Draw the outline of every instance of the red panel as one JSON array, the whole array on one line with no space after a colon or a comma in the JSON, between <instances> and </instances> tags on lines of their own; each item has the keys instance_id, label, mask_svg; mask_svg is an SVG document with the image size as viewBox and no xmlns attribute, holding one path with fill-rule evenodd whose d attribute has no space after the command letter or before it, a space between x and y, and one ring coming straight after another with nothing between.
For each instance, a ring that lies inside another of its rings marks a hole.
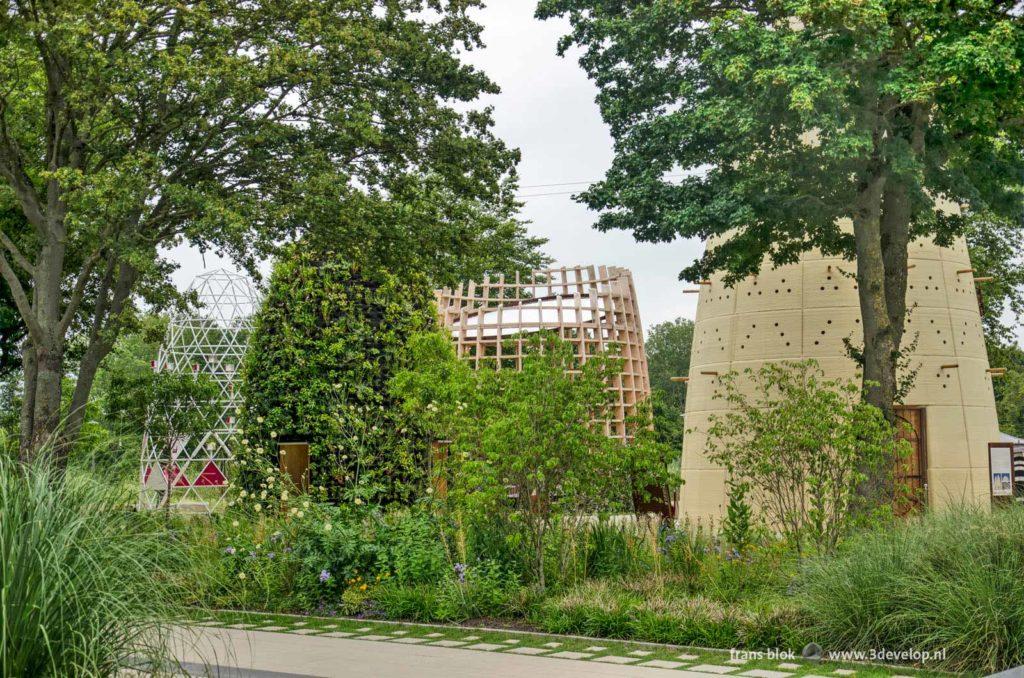
<instances>
[{"instance_id":1,"label":"red panel","mask_svg":"<svg viewBox=\"0 0 1024 678\"><path fill-rule=\"evenodd\" d=\"M223 486L226 482L226 478L213 461L209 461L193 484L196 486Z\"/></svg>"}]
</instances>

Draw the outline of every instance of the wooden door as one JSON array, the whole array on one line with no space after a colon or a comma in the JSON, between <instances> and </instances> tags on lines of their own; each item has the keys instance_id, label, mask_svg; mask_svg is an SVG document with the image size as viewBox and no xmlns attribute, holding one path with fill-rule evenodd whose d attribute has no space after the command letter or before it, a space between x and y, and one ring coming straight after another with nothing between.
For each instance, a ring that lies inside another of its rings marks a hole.
<instances>
[{"instance_id":1,"label":"wooden door","mask_svg":"<svg viewBox=\"0 0 1024 678\"><path fill-rule=\"evenodd\" d=\"M896 406L897 422L900 428L897 438L910 442L911 452L907 457L897 462L895 473L896 494L894 500L894 509L897 515L904 516L922 510L927 500L927 460L925 411L924 407Z\"/></svg>"}]
</instances>

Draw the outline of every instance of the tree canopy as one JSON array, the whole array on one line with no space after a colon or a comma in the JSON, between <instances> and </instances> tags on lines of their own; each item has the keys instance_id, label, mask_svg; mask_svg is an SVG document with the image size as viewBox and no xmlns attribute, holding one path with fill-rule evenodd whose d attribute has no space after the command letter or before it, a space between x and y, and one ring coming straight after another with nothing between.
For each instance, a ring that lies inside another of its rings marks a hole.
<instances>
[{"instance_id":1,"label":"tree canopy","mask_svg":"<svg viewBox=\"0 0 1024 678\"><path fill-rule=\"evenodd\" d=\"M681 236L712 239L708 252L682 272L694 282L722 269L733 282L760 269L766 258L774 266L793 262L810 247L856 260L864 336L864 375L870 400L892 416L896 367L906 314L907 246L911 237L930 236L943 243L964 230L964 215L1019 215L1024 123L1024 32L1019 3L962 2L954 4L899 0L842 0L826 3L744 1L727 3L668 0L540 0L539 17L567 15L573 28L559 46L563 54L573 45L581 46L580 64L599 87L598 103L615 142L615 158L604 179L584 192L579 199L600 213L598 229L629 229L640 241L665 242ZM939 197L964 208L950 212L935 209Z\"/></svg>"},{"instance_id":2,"label":"tree canopy","mask_svg":"<svg viewBox=\"0 0 1024 678\"><path fill-rule=\"evenodd\" d=\"M331 213L343 231L374 203L405 206L420 226L415 235L426 233L430 222L449 224L469 212L504 221L508 215L517 154L491 135L491 112L469 106L480 94L498 91L486 75L460 61L460 52L480 46L480 27L467 16L480 0L299 0L292 2L209 0L56 0L44 3L7 3L0 21L0 203L14 202L28 223L31 237L25 243L0 230L0 270L31 339L27 353L25 417L29 451L55 431L64 413L72 436L98 367L140 300L156 308L173 298L167 249L182 242L228 255L251 267L275 242ZM78 378L69 413L60 412L60 380L68 367ZM68 336L74 331L85 345L80 363L66 366Z\"/></svg>"},{"instance_id":3,"label":"tree canopy","mask_svg":"<svg viewBox=\"0 0 1024 678\"><path fill-rule=\"evenodd\" d=\"M686 394L686 383L673 382L672 377L688 376L693 337L694 322L683 317L651 326L645 341L645 348L652 392L654 423L659 440L672 445L677 451L681 451L683 434L682 415L684 411Z\"/></svg>"}]
</instances>

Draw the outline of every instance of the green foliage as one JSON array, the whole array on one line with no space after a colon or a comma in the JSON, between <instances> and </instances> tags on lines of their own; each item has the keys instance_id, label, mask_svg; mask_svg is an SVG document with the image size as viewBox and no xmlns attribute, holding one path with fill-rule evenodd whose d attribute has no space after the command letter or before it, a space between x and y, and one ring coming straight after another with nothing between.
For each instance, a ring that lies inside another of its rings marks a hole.
<instances>
[{"instance_id":1,"label":"green foliage","mask_svg":"<svg viewBox=\"0 0 1024 678\"><path fill-rule=\"evenodd\" d=\"M3 512L0 535L0 674L11 676L107 676L142 662L163 662L168 656L169 629L164 625L182 611L177 603L187 596L167 575L183 567L184 551L173 536L148 516L127 510L129 498L106 483L73 471L60 476L42 460L31 466L22 466L0 455L0 503Z\"/></svg>"},{"instance_id":2,"label":"green foliage","mask_svg":"<svg viewBox=\"0 0 1024 678\"><path fill-rule=\"evenodd\" d=\"M7 281L0 280L0 378L6 377L18 371L22 364L22 352L19 347L26 334L25 324L20 316ZM23 241L28 237L30 226L20 210L0 192L0 232L17 241ZM25 273L21 272L20 281L25 283Z\"/></svg>"},{"instance_id":3,"label":"green foliage","mask_svg":"<svg viewBox=\"0 0 1024 678\"><path fill-rule=\"evenodd\" d=\"M671 381L673 377L688 376L694 324L690 319L678 318L676 320L660 323L651 327L645 340L645 348L652 392L654 426L660 441L675 447L678 456L682 449L683 430L682 417L685 407L686 383Z\"/></svg>"},{"instance_id":4,"label":"green foliage","mask_svg":"<svg viewBox=\"0 0 1024 678\"><path fill-rule=\"evenodd\" d=\"M395 583L406 585L428 584L442 580L452 569L442 536L442 528L436 517L421 509L387 513L378 521L375 538L384 545L379 561L383 570L393 575Z\"/></svg>"},{"instance_id":5,"label":"green foliage","mask_svg":"<svg viewBox=\"0 0 1024 678\"><path fill-rule=\"evenodd\" d=\"M147 381L143 399L146 413L146 433L150 442L163 451L163 464L169 475L182 440L205 434L214 426L219 416L216 405L220 396L218 384L208 375L164 370L151 373ZM162 499L162 506L169 510L172 492L169 482Z\"/></svg>"},{"instance_id":6,"label":"green foliage","mask_svg":"<svg viewBox=\"0 0 1024 678\"><path fill-rule=\"evenodd\" d=\"M399 407L386 388L393 374L405 366L404 349L411 334L429 328L434 322L430 290L424 277L410 274L401 278L379 268L367 268L329 252L299 245L288 248L276 264L268 293L257 317L243 369L244 427L250 448L276 466L276 442L283 439L310 441L310 470L312 485L325 487L331 500L377 502L408 501L420 485L427 443L414 418ZM256 478L243 474L241 481L254 491Z\"/></svg>"},{"instance_id":7,"label":"green foliage","mask_svg":"<svg viewBox=\"0 0 1024 678\"><path fill-rule=\"evenodd\" d=\"M887 473L907 451L878 409L861 401L859 386L845 380L828 380L814 360L800 362L768 363L759 369L723 375L719 397L730 406L728 413L712 415L708 435L708 459L728 470L733 482L747 487L770 527L779 531L801 552L807 545L818 551L831 551L860 519L870 513L885 512L895 497L889 489L888 500L865 496L862 485L883 468Z\"/></svg>"},{"instance_id":8,"label":"green foliage","mask_svg":"<svg viewBox=\"0 0 1024 678\"><path fill-rule=\"evenodd\" d=\"M448 458L438 471L448 477L447 501L454 511L478 515L516 509L512 515L524 526L534 557L533 575L543 588L545 577L545 535L556 523L577 520L584 512L618 507L628 502L631 486L623 472L643 468L634 455L651 448L643 445L627 446L607 438L600 423L610 403L606 381L620 369L615 358L593 355L582 365L575 356L572 345L548 334L527 337L522 369L474 370L459 362L446 338L437 334L417 337L410 346L416 368L397 375L391 389L405 400L405 409L423 417L437 437L452 440Z\"/></svg>"},{"instance_id":9,"label":"green foliage","mask_svg":"<svg viewBox=\"0 0 1024 678\"><path fill-rule=\"evenodd\" d=\"M728 501L722 527L723 536L728 543L740 551L744 550L751 541L754 521L752 508L746 499L749 489L749 484L732 478L727 482L728 488Z\"/></svg>"},{"instance_id":10,"label":"green foliage","mask_svg":"<svg viewBox=\"0 0 1024 678\"><path fill-rule=\"evenodd\" d=\"M894 405L899 396L898 363L907 315L907 257L911 238L929 238L944 246L967 231L969 217L1004 217L1019 241L1024 149L1020 112L1024 97L1024 27L1013 4L906 3L899 0L838 0L826 3L797 0L744 4L648 0L632 3L597 0L539 0L539 17L567 17L572 28L559 44L560 54L578 46L579 63L599 88L597 100L617 152L605 177L577 198L599 214L597 229L627 229L640 241L661 243L680 237L707 240L709 249L680 274L695 283L721 270L728 285L770 266L793 264L808 250L855 260L862 317L864 397L895 422Z\"/></svg>"},{"instance_id":11,"label":"green foliage","mask_svg":"<svg viewBox=\"0 0 1024 678\"><path fill-rule=\"evenodd\" d=\"M781 607L774 610L746 609L722 604L706 598L686 596L672 590L658 587L660 583L594 582L543 602L536 616L544 631L665 643L687 646L743 648L799 648L799 617L791 608Z\"/></svg>"},{"instance_id":12,"label":"green foliage","mask_svg":"<svg viewBox=\"0 0 1024 678\"><path fill-rule=\"evenodd\" d=\"M641 240L659 242L681 237L727 236L684 272L694 282L721 268L738 278L758 271L766 254L775 265L793 262L799 253L816 246L825 252L854 257L854 239L837 225L841 217L857 220L876 176L884 176L884 191L900 200L907 213L901 222L896 205L877 206L915 235L963 230L963 220L936 213L932 196L942 195L976 213L1019 214L1022 132L1016 118L1024 95L1024 29L1009 6L979 3L963 6L848 0L825 4L788 1L741 10L733 6L653 0L628 6L596 0L541 0L537 13L543 18L567 15L573 28L559 45L563 54L573 45L581 46L580 64L600 88L598 104L616 142L616 156L604 180L581 195L581 201L601 212L598 228L631 230Z\"/></svg>"},{"instance_id":13,"label":"green foliage","mask_svg":"<svg viewBox=\"0 0 1024 678\"><path fill-rule=\"evenodd\" d=\"M813 639L828 650L884 648L894 651L944 652L936 668L990 674L1024 664L1024 582L1019 575L1024 568L1024 512L1020 507L990 512L974 508L961 508L857 535L833 558L819 558L807 563L801 572L798 596L811 619Z\"/></svg>"},{"instance_id":14,"label":"green foliage","mask_svg":"<svg viewBox=\"0 0 1024 678\"><path fill-rule=\"evenodd\" d=\"M237 3L231 0L156 1L152 2L54 2L44 14L14 5L0 18L0 81L8 84L0 98L0 205L14 205L31 229L28 239L5 238L0 268L41 362L39 377L27 386L37 391L36 439L48 436L61 423L59 374L77 373L81 385L70 417L88 402L92 370L111 346L139 301L159 309L180 297L169 280L174 266L164 253L182 243L223 253L250 270L278 243L299 232L324 231L322 238L354 261L368 260L426 269L444 279L497 264L517 270L538 261L537 244L514 217L516 153L493 136L491 111L473 105L480 95L498 91L487 76L461 61L463 52L480 46L480 26L469 17L480 1L376 0ZM65 356L69 335L82 339L84 352Z\"/></svg>"},{"instance_id":15,"label":"green foliage","mask_svg":"<svg viewBox=\"0 0 1024 678\"><path fill-rule=\"evenodd\" d=\"M979 276L992 277L992 280L978 286L982 302L982 318L986 340L991 344L1012 345L1017 341L1013 328L1019 325L1024 309L1024 241L1020 238L1018 218L1002 218L990 214L974 215L969 221L966 236L972 265Z\"/></svg>"}]
</instances>

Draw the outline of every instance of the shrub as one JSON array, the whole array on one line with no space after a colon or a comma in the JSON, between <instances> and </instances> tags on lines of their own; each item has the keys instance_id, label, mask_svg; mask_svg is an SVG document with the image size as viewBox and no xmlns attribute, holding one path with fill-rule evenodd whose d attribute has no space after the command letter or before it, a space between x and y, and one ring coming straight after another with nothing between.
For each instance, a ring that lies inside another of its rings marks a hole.
<instances>
[{"instance_id":1,"label":"shrub","mask_svg":"<svg viewBox=\"0 0 1024 678\"><path fill-rule=\"evenodd\" d=\"M185 595L166 577L184 563L176 541L150 516L130 512L123 497L90 477L72 471L62 476L41 461L26 467L0 455L0 623L0 674L7 676L105 676L141 662L162 663L167 657L165 623L181 610L175 606Z\"/></svg>"},{"instance_id":2,"label":"shrub","mask_svg":"<svg viewBox=\"0 0 1024 678\"><path fill-rule=\"evenodd\" d=\"M446 551L437 519L429 513L417 508L409 510L394 511L376 520L375 539L380 544L379 567L392 575L398 584L428 584L442 581L452 568L452 561Z\"/></svg>"},{"instance_id":3,"label":"shrub","mask_svg":"<svg viewBox=\"0 0 1024 678\"><path fill-rule=\"evenodd\" d=\"M862 401L859 385L847 380L827 380L815 361L768 363L755 372L748 368L741 379L736 372L722 376L722 397L731 407L725 415L712 415L708 436L708 458L730 471L732 489L743 488L763 513L767 524L785 536L800 553L806 544L819 551L831 551L862 517L887 510L892 500L878 503L876 497L866 499L859 491L867 480L891 469L899 455L906 451L906 443L896 440L895 432L878 409ZM735 529L735 508L730 518L730 531Z\"/></svg>"},{"instance_id":4,"label":"shrub","mask_svg":"<svg viewBox=\"0 0 1024 678\"><path fill-rule=\"evenodd\" d=\"M454 516L476 516L507 511L520 524L532 556L532 577L544 588L550 531L566 527L599 510L619 510L630 505L633 481L652 467L645 455L662 453L658 445L624 445L605 436L602 422L611 405L607 380L618 373L621 362L613 356L596 354L581 365L570 343L546 332L526 337L521 369L472 370L457 359L448 339L435 333L416 337L409 345L417 367L398 373L392 383L392 391L404 400L406 410L421 416L437 437L452 439L450 454L438 471L448 478L447 505ZM659 461L663 478L665 464Z\"/></svg>"},{"instance_id":5,"label":"shrub","mask_svg":"<svg viewBox=\"0 0 1024 678\"><path fill-rule=\"evenodd\" d=\"M549 599L540 606L535 618L545 630L551 632L697 646L732 648L799 647L798 616L794 610L783 606L749 609L724 604L699 596L680 595L659 581L649 579L635 584L606 582L589 582L561 596Z\"/></svg>"},{"instance_id":6,"label":"shrub","mask_svg":"<svg viewBox=\"0 0 1024 678\"><path fill-rule=\"evenodd\" d=\"M434 319L431 291L424 278L409 273L400 278L382 269L371 269L301 243L285 250L275 267L267 296L258 315L244 365L242 391L245 403L243 423L251 447L270 461L277 458L276 441L285 438L309 440L311 485L325 487L331 500L360 498L366 502L408 501L420 486L426 441L408 412L397 406L385 387L394 372L404 366L404 348L409 335L432 326ZM255 490L253 479L243 474L242 480Z\"/></svg>"},{"instance_id":7,"label":"shrub","mask_svg":"<svg viewBox=\"0 0 1024 678\"><path fill-rule=\"evenodd\" d=\"M1024 664L1024 518L1024 508L1016 507L989 514L980 509L963 508L864 533L851 540L836 558L817 558L806 564L800 575L799 596L813 623L813 638L829 650L884 648L899 651L915 650L935 652L948 650L939 666L956 671L993 672Z\"/></svg>"},{"instance_id":8,"label":"shrub","mask_svg":"<svg viewBox=\"0 0 1024 678\"><path fill-rule=\"evenodd\" d=\"M381 587L374 595L374 610L390 618L420 621L461 621L482 617L516 618L525 616L535 603L531 592L521 586L517 578L508 574L504 567L492 561L485 561L474 565L457 564L443 580L433 585L404 585L394 582Z\"/></svg>"}]
</instances>

